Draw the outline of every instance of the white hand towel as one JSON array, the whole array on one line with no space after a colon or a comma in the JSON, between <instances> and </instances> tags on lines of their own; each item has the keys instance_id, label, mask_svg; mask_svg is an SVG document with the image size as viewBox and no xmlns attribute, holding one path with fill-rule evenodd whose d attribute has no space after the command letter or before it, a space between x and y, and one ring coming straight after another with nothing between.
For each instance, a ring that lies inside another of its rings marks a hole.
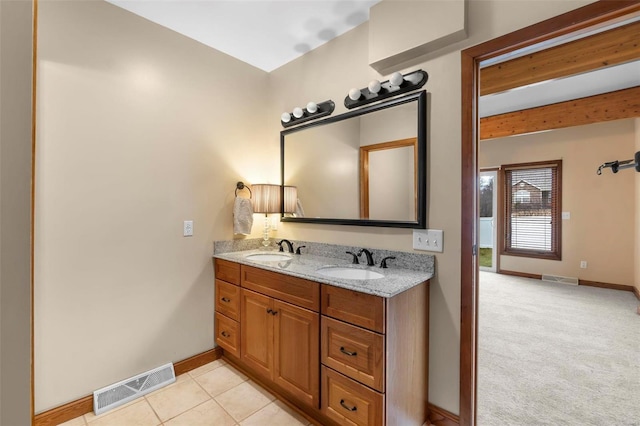
<instances>
[{"instance_id":1,"label":"white hand towel","mask_svg":"<svg viewBox=\"0 0 640 426\"><path fill-rule=\"evenodd\" d=\"M236 197L235 199L233 211L234 234L242 234L246 235L250 234L253 223L253 212L251 200L246 198Z\"/></svg>"},{"instance_id":2,"label":"white hand towel","mask_svg":"<svg viewBox=\"0 0 640 426\"><path fill-rule=\"evenodd\" d=\"M302 206L301 203L300 199L297 199L296 204L295 217L305 217L304 211Z\"/></svg>"}]
</instances>

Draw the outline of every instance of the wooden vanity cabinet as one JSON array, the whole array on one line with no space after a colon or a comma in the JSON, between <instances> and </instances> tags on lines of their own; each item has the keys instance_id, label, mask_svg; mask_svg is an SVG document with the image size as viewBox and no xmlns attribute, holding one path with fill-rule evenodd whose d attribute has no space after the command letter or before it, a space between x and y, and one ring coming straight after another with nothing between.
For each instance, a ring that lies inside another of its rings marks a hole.
<instances>
[{"instance_id":1,"label":"wooden vanity cabinet","mask_svg":"<svg viewBox=\"0 0 640 426\"><path fill-rule=\"evenodd\" d=\"M427 281L389 299L216 259L216 342L222 347L230 362L254 375L257 380L292 403L324 425L391 426L420 426L426 421L428 398L428 325L429 285Z\"/></svg>"}]
</instances>

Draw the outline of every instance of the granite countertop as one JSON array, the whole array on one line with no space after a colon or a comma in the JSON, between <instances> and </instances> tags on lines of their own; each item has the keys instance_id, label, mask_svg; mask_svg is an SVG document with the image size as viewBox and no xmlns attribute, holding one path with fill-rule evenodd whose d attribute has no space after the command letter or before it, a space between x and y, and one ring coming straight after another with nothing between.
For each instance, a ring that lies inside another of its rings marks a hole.
<instances>
[{"instance_id":1,"label":"granite countertop","mask_svg":"<svg viewBox=\"0 0 640 426\"><path fill-rule=\"evenodd\" d=\"M365 293L390 298L432 278L434 273L415 270L394 268L391 260L388 268L381 268L377 266L355 265L346 260L307 254L298 255L273 251L267 251L258 249L214 254L214 258L217 258L276 272ZM383 274L384 278L370 279L346 279L330 277L320 274L315 270L328 266L345 266L360 269L368 269ZM287 254L291 259L276 261L263 261L248 259L247 256L258 253Z\"/></svg>"}]
</instances>

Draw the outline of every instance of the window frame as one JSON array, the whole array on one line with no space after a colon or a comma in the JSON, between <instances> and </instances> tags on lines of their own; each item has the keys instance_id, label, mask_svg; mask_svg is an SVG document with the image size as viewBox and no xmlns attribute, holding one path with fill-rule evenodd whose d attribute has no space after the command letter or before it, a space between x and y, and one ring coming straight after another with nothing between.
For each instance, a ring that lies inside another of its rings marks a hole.
<instances>
[{"instance_id":1,"label":"window frame","mask_svg":"<svg viewBox=\"0 0 640 426\"><path fill-rule=\"evenodd\" d=\"M499 253L502 255L562 261L562 160L555 160L509 164L500 166L500 177L502 182L500 186L499 197L499 208L502 216L499 221L501 229L499 229L500 241ZM539 169L549 167L555 168L556 171L551 175L555 177L555 185L558 194L555 198L555 203L551 202L551 251L533 249L511 248L509 243L506 230L510 228L511 206L507 206L508 195L512 188L510 183L507 178L507 171L514 170Z\"/></svg>"}]
</instances>

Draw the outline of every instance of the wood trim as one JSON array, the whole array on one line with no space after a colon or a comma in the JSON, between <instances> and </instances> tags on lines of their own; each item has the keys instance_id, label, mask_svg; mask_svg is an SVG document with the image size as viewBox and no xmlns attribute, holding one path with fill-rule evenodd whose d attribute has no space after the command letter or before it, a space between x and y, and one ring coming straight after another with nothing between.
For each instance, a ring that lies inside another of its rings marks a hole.
<instances>
[{"instance_id":1,"label":"wood trim","mask_svg":"<svg viewBox=\"0 0 640 426\"><path fill-rule=\"evenodd\" d=\"M428 418L431 425L436 426L459 426L460 422L459 416L455 415L448 411L430 403L428 405L428 410L429 414Z\"/></svg>"},{"instance_id":2,"label":"wood trim","mask_svg":"<svg viewBox=\"0 0 640 426\"><path fill-rule=\"evenodd\" d=\"M605 1L601 0L566 13L480 44L461 51L461 258L461 319L460 342L460 425L465 426L475 425L476 412L477 302L477 280L478 274L477 257L472 254L476 240L477 200L476 196L478 167L477 154L479 123L477 111L479 76L479 63L484 60L556 37L567 34L632 13L640 11L640 0L626 1Z\"/></svg>"},{"instance_id":3,"label":"wood trim","mask_svg":"<svg viewBox=\"0 0 640 426\"><path fill-rule=\"evenodd\" d=\"M360 219L369 219L369 153L373 151L385 150L413 146L414 148L414 202L416 219L418 216L418 159L419 159L417 137L361 146L360 149Z\"/></svg>"},{"instance_id":4,"label":"wood trim","mask_svg":"<svg viewBox=\"0 0 640 426\"><path fill-rule=\"evenodd\" d=\"M32 424L35 426L54 426L91 412L93 411L93 395L90 395L44 412L34 416ZM174 363L174 369L176 376L178 376L222 357L222 349L218 347L212 349Z\"/></svg>"},{"instance_id":5,"label":"wood trim","mask_svg":"<svg viewBox=\"0 0 640 426\"><path fill-rule=\"evenodd\" d=\"M629 285L609 283L593 281L578 279L579 285L585 286L596 287L615 290L628 291L636 294L637 289L633 286Z\"/></svg>"},{"instance_id":6,"label":"wood trim","mask_svg":"<svg viewBox=\"0 0 640 426\"><path fill-rule=\"evenodd\" d=\"M93 395L90 395L36 415L33 421L33 426L54 426L65 422L93 411Z\"/></svg>"},{"instance_id":7,"label":"wood trim","mask_svg":"<svg viewBox=\"0 0 640 426\"><path fill-rule=\"evenodd\" d=\"M476 414L476 368L477 346L477 307L478 257L472 253L477 240L478 203L477 198L478 167L477 148L478 114L477 101L479 63L473 56L473 51L463 50L461 54L462 85L461 98L462 107L461 144L461 292L460 366L460 412L459 419L461 425L474 425Z\"/></svg>"},{"instance_id":8,"label":"wood trim","mask_svg":"<svg viewBox=\"0 0 640 426\"><path fill-rule=\"evenodd\" d=\"M30 413L31 423L34 424L35 416L35 316L34 312L35 300L35 209L36 155L36 139L37 131L36 127L37 111L36 105L37 99L37 50L38 46L37 42L38 38L38 0L33 0L32 59L32 96L31 137L31 193L30 197L31 201L30 250L30 316L30 356L31 360L30 375Z\"/></svg>"},{"instance_id":9,"label":"wood trim","mask_svg":"<svg viewBox=\"0 0 640 426\"><path fill-rule=\"evenodd\" d=\"M636 293L637 289L633 286L620 284L608 283L593 281L579 279L577 284L584 286L596 287L616 290L627 291ZM507 270L500 270L498 273L500 274L541 280L543 275Z\"/></svg>"},{"instance_id":10,"label":"wood trim","mask_svg":"<svg viewBox=\"0 0 640 426\"><path fill-rule=\"evenodd\" d=\"M640 11L640 0L598 0L598 1L518 30L466 49L462 51L479 62L532 45L581 30Z\"/></svg>"},{"instance_id":11,"label":"wood trim","mask_svg":"<svg viewBox=\"0 0 640 426\"><path fill-rule=\"evenodd\" d=\"M519 277L536 279L541 280L543 275L515 271L507 270L499 270L497 273L505 275L515 276Z\"/></svg>"},{"instance_id":12,"label":"wood trim","mask_svg":"<svg viewBox=\"0 0 640 426\"><path fill-rule=\"evenodd\" d=\"M629 24L530 54L483 68L481 75L480 94L484 95L501 92L518 87L569 75L574 75L587 71L624 63L640 57L640 45L637 41L640 34L640 21Z\"/></svg>"},{"instance_id":13,"label":"wood trim","mask_svg":"<svg viewBox=\"0 0 640 426\"><path fill-rule=\"evenodd\" d=\"M480 123L480 139L484 140L511 136L596 123L636 117L640 116L640 85L630 88L558 103L481 118Z\"/></svg>"},{"instance_id":14,"label":"wood trim","mask_svg":"<svg viewBox=\"0 0 640 426\"><path fill-rule=\"evenodd\" d=\"M201 353L180 361L174 363L174 369L176 376L178 376L214 361L222 357L222 347L216 347L212 349Z\"/></svg>"}]
</instances>

